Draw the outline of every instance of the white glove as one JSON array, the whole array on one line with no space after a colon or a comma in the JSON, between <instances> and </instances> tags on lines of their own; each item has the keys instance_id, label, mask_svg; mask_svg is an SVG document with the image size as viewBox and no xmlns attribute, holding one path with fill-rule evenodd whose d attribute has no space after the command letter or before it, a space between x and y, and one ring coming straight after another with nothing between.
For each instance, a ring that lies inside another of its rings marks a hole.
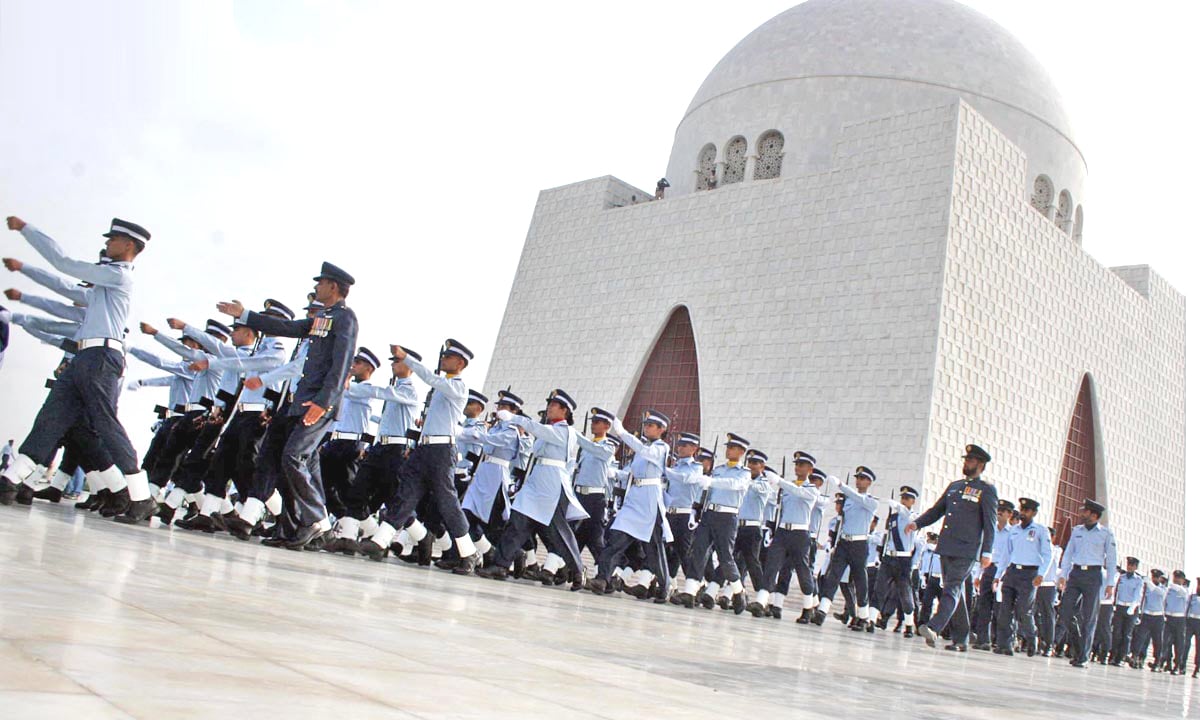
<instances>
[{"instance_id":1,"label":"white glove","mask_svg":"<svg viewBox=\"0 0 1200 720\"><path fill-rule=\"evenodd\" d=\"M501 409L496 411L496 417L500 420L506 422L511 421L515 415L510 411Z\"/></svg>"},{"instance_id":2,"label":"white glove","mask_svg":"<svg viewBox=\"0 0 1200 720\"><path fill-rule=\"evenodd\" d=\"M141 380L134 379L128 382L126 389L132 392L136 391L142 387Z\"/></svg>"},{"instance_id":3,"label":"white glove","mask_svg":"<svg viewBox=\"0 0 1200 720\"><path fill-rule=\"evenodd\" d=\"M1131 616L1135 614L1136 609L1136 605L1131 605L1127 607L1127 614Z\"/></svg>"},{"instance_id":4,"label":"white glove","mask_svg":"<svg viewBox=\"0 0 1200 720\"><path fill-rule=\"evenodd\" d=\"M612 425L612 429L614 433L618 435L625 432L625 429L620 419L621 418L614 418Z\"/></svg>"}]
</instances>

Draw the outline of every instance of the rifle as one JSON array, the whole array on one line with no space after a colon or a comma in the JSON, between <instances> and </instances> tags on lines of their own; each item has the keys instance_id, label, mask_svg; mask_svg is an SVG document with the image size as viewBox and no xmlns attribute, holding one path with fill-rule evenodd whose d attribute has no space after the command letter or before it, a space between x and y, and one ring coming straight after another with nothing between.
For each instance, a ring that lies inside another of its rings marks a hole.
<instances>
[{"instance_id":1,"label":"rifle","mask_svg":"<svg viewBox=\"0 0 1200 720\"><path fill-rule=\"evenodd\" d=\"M708 503L708 498L710 493L710 489L706 487L703 491L699 500L698 507L694 507L695 513L695 522L698 525L703 516L706 507ZM713 467L715 471L717 461L716 460L717 456L716 452L719 444L719 433L714 440L713 452Z\"/></svg>"},{"instance_id":2,"label":"rifle","mask_svg":"<svg viewBox=\"0 0 1200 720\"><path fill-rule=\"evenodd\" d=\"M225 403L226 415L216 437L203 454L205 459L210 459L221 440L231 424L237 409L237 404L244 390L245 378L244 376L239 379L236 389L232 394L221 390L217 392L218 399ZM253 356L260 348L264 337L263 333L259 333L252 348L247 357Z\"/></svg>"},{"instance_id":3,"label":"rifle","mask_svg":"<svg viewBox=\"0 0 1200 720\"><path fill-rule=\"evenodd\" d=\"M582 458L582 445L577 449L575 467L573 471L571 485L574 487L576 479L580 471L580 467ZM591 418L596 408L589 409L585 415L583 427L585 432L589 432Z\"/></svg>"}]
</instances>

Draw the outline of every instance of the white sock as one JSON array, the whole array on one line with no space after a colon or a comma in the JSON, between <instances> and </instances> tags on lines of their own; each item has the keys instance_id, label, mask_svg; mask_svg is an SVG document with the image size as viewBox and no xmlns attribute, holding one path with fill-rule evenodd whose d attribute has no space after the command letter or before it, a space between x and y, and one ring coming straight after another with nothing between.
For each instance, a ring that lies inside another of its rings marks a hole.
<instances>
[{"instance_id":1,"label":"white sock","mask_svg":"<svg viewBox=\"0 0 1200 720\"><path fill-rule=\"evenodd\" d=\"M98 472L98 483L100 487L109 489L112 492L119 492L120 489L124 489L127 485L124 477L116 466L114 465L106 469Z\"/></svg>"},{"instance_id":2,"label":"white sock","mask_svg":"<svg viewBox=\"0 0 1200 720\"><path fill-rule=\"evenodd\" d=\"M492 549L492 545L486 536L481 536L479 540L474 541L475 548L481 555L487 553Z\"/></svg>"},{"instance_id":3,"label":"white sock","mask_svg":"<svg viewBox=\"0 0 1200 720\"><path fill-rule=\"evenodd\" d=\"M698 580L690 579L685 579L683 588L683 592L686 594L695 596L700 587L700 583Z\"/></svg>"},{"instance_id":4,"label":"white sock","mask_svg":"<svg viewBox=\"0 0 1200 720\"><path fill-rule=\"evenodd\" d=\"M89 493L94 494L103 489L107 488L101 484L101 480L99 478L99 471L89 471L85 473L85 482Z\"/></svg>"},{"instance_id":5,"label":"white sock","mask_svg":"<svg viewBox=\"0 0 1200 720\"><path fill-rule=\"evenodd\" d=\"M265 508L264 503L257 498L247 498L239 515L243 520L251 525L255 525L262 519ZM178 492L182 496L182 492L177 488L167 495L167 503L172 505L172 497ZM178 501L175 502L174 507L178 507Z\"/></svg>"},{"instance_id":6,"label":"white sock","mask_svg":"<svg viewBox=\"0 0 1200 720\"><path fill-rule=\"evenodd\" d=\"M401 529L393 540L393 543L398 543L405 548L406 552L412 548L415 544L410 535L407 529ZM381 523L377 523L375 532L377 532ZM365 531L363 536L366 537Z\"/></svg>"},{"instance_id":7,"label":"white sock","mask_svg":"<svg viewBox=\"0 0 1200 720\"><path fill-rule=\"evenodd\" d=\"M210 494L205 494L201 502L200 514L212 517L211 516L220 509L221 503L221 498Z\"/></svg>"},{"instance_id":8,"label":"white sock","mask_svg":"<svg viewBox=\"0 0 1200 720\"><path fill-rule=\"evenodd\" d=\"M414 544L419 543L425 538L428 532L425 526L418 520L414 520L406 529L410 538ZM381 523L381 527L388 524L386 523Z\"/></svg>"},{"instance_id":9,"label":"white sock","mask_svg":"<svg viewBox=\"0 0 1200 720\"><path fill-rule=\"evenodd\" d=\"M818 609L821 612L827 614L830 608L832 603L831 599L826 598L822 598L819 602Z\"/></svg>"},{"instance_id":10,"label":"white sock","mask_svg":"<svg viewBox=\"0 0 1200 720\"><path fill-rule=\"evenodd\" d=\"M653 574L648 570L643 569L635 572L633 578L634 584L648 588L653 578Z\"/></svg>"},{"instance_id":11,"label":"white sock","mask_svg":"<svg viewBox=\"0 0 1200 720\"><path fill-rule=\"evenodd\" d=\"M15 484L20 484L35 473L37 465L30 458L23 454L18 454L11 461L8 467L3 471L2 476Z\"/></svg>"},{"instance_id":12,"label":"white sock","mask_svg":"<svg viewBox=\"0 0 1200 720\"><path fill-rule=\"evenodd\" d=\"M177 509L181 506L185 498L185 492L178 487L174 487L167 494L164 502L172 508ZM249 522L253 523L257 522L257 518L251 520L244 517Z\"/></svg>"},{"instance_id":13,"label":"white sock","mask_svg":"<svg viewBox=\"0 0 1200 720\"><path fill-rule=\"evenodd\" d=\"M734 581L730 586L732 596L733 595L740 594L744 592L744 587L742 582L740 579Z\"/></svg>"},{"instance_id":14,"label":"white sock","mask_svg":"<svg viewBox=\"0 0 1200 720\"><path fill-rule=\"evenodd\" d=\"M447 531L437 538L434 542L434 548L443 552L449 550L452 545L452 541Z\"/></svg>"},{"instance_id":15,"label":"white sock","mask_svg":"<svg viewBox=\"0 0 1200 720\"><path fill-rule=\"evenodd\" d=\"M150 493L148 479L145 472L140 471L123 477L128 489L131 502L137 502L146 500L150 498Z\"/></svg>"},{"instance_id":16,"label":"white sock","mask_svg":"<svg viewBox=\"0 0 1200 720\"><path fill-rule=\"evenodd\" d=\"M66 488L72 478L70 475L61 470L57 470L50 482L51 487L53 487L61 491Z\"/></svg>"},{"instance_id":17,"label":"white sock","mask_svg":"<svg viewBox=\"0 0 1200 720\"><path fill-rule=\"evenodd\" d=\"M219 509L220 514L224 515L229 513L233 511L234 507L231 501L227 497L222 499Z\"/></svg>"},{"instance_id":18,"label":"white sock","mask_svg":"<svg viewBox=\"0 0 1200 720\"><path fill-rule=\"evenodd\" d=\"M620 574L621 579L623 583L627 586L633 585L633 571L631 567L626 567L621 569Z\"/></svg>"},{"instance_id":19,"label":"white sock","mask_svg":"<svg viewBox=\"0 0 1200 720\"><path fill-rule=\"evenodd\" d=\"M554 553L549 553L542 567L546 571L553 573L557 572L560 568L565 567L565 562L561 557Z\"/></svg>"},{"instance_id":20,"label":"white sock","mask_svg":"<svg viewBox=\"0 0 1200 720\"><path fill-rule=\"evenodd\" d=\"M23 480L23 484L35 490L37 484L46 474L48 469L46 467L39 464L35 468L34 472L32 473Z\"/></svg>"},{"instance_id":21,"label":"white sock","mask_svg":"<svg viewBox=\"0 0 1200 720\"><path fill-rule=\"evenodd\" d=\"M193 504L198 506L202 506L204 494L205 493L201 492L196 493L189 493L184 496L189 504Z\"/></svg>"},{"instance_id":22,"label":"white sock","mask_svg":"<svg viewBox=\"0 0 1200 720\"><path fill-rule=\"evenodd\" d=\"M162 489L157 485L153 483L148 483L148 485L151 495L156 501L161 502L161 497Z\"/></svg>"},{"instance_id":23,"label":"white sock","mask_svg":"<svg viewBox=\"0 0 1200 720\"><path fill-rule=\"evenodd\" d=\"M912 613L908 613L903 615L903 625L910 628L914 626L914 621Z\"/></svg>"},{"instance_id":24,"label":"white sock","mask_svg":"<svg viewBox=\"0 0 1200 720\"><path fill-rule=\"evenodd\" d=\"M526 550L525 553L525 562L526 566L531 566L536 564L536 550Z\"/></svg>"},{"instance_id":25,"label":"white sock","mask_svg":"<svg viewBox=\"0 0 1200 720\"><path fill-rule=\"evenodd\" d=\"M864 620L868 619L869 615L868 608L864 606L856 606L855 611L855 617L859 619Z\"/></svg>"},{"instance_id":26,"label":"white sock","mask_svg":"<svg viewBox=\"0 0 1200 720\"><path fill-rule=\"evenodd\" d=\"M804 604L803 605L804 609L811 609L817 607L819 602L819 597L815 594L804 595L803 600Z\"/></svg>"},{"instance_id":27,"label":"white sock","mask_svg":"<svg viewBox=\"0 0 1200 720\"><path fill-rule=\"evenodd\" d=\"M714 598L716 598L720 592L720 588L716 582L709 582L706 587L705 593Z\"/></svg>"},{"instance_id":28,"label":"white sock","mask_svg":"<svg viewBox=\"0 0 1200 720\"><path fill-rule=\"evenodd\" d=\"M468 558L477 552L477 547L468 534L454 539L454 544L461 558Z\"/></svg>"},{"instance_id":29,"label":"white sock","mask_svg":"<svg viewBox=\"0 0 1200 720\"><path fill-rule=\"evenodd\" d=\"M395 529L389 524L385 522L380 522L378 531L371 537L371 541L380 547L385 548L389 547L396 535Z\"/></svg>"},{"instance_id":30,"label":"white sock","mask_svg":"<svg viewBox=\"0 0 1200 720\"><path fill-rule=\"evenodd\" d=\"M338 520L336 537L343 539L349 539L354 540L358 539L359 523L357 519L350 517L343 517Z\"/></svg>"},{"instance_id":31,"label":"white sock","mask_svg":"<svg viewBox=\"0 0 1200 720\"><path fill-rule=\"evenodd\" d=\"M360 532L363 537L371 537L377 530L379 525L377 518L373 515L359 522L359 528Z\"/></svg>"},{"instance_id":32,"label":"white sock","mask_svg":"<svg viewBox=\"0 0 1200 720\"><path fill-rule=\"evenodd\" d=\"M764 606L770 604L770 593L765 590L758 590L756 593L755 601Z\"/></svg>"},{"instance_id":33,"label":"white sock","mask_svg":"<svg viewBox=\"0 0 1200 720\"><path fill-rule=\"evenodd\" d=\"M275 490L269 498L265 502L265 509L271 514L277 516L281 514L283 509L283 500L281 495L278 490Z\"/></svg>"},{"instance_id":34,"label":"white sock","mask_svg":"<svg viewBox=\"0 0 1200 720\"><path fill-rule=\"evenodd\" d=\"M322 518L315 524L319 532L328 532L333 528L328 516Z\"/></svg>"},{"instance_id":35,"label":"white sock","mask_svg":"<svg viewBox=\"0 0 1200 720\"><path fill-rule=\"evenodd\" d=\"M880 613L878 609L873 607L869 607L868 610L867 619L873 622L877 621Z\"/></svg>"},{"instance_id":36,"label":"white sock","mask_svg":"<svg viewBox=\"0 0 1200 720\"><path fill-rule=\"evenodd\" d=\"M771 604L776 607L782 608L784 605L786 596L778 592L776 592L771 594Z\"/></svg>"}]
</instances>

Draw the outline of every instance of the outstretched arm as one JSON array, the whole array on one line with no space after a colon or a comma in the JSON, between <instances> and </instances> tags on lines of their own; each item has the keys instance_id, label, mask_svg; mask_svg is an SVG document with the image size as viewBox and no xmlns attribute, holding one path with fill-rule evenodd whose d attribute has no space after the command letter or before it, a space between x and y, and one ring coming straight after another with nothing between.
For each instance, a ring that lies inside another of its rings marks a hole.
<instances>
[{"instance_id":1,"label":"outstretched arm","mask_svg":"<svg viewBox=\"0 0 1200 720\"><path fill-rule=\"evenodd\" d=\"M66 274L99 286L116 287L128 285L132 280L126 268L113 265L101 265L85 261L68 258L55 241L33 226L26 224L19 230L33 248L56 269Z\"/></svg>"}]
</instances>

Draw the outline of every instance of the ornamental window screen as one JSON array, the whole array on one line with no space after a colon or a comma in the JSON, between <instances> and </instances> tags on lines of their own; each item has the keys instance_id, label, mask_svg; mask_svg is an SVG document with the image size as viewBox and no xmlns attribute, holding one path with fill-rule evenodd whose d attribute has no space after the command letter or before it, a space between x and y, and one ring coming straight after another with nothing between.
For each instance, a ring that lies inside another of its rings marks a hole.
<instances>
[{"instance_id":1,"label":"ornamental window screen","mask_svg":"<svg viewBox=\"0 0 1200 720\"><path fill-rule=\"evenodd\" d=\"M1075 210L1075 217L1072 232L1072 239L1077 243L1082 243L1082 239L1084 215L1082 205L1078 205Z\"/></svg>"},{"instance_id":2,"label":"ornamental window screen","mask_svg":"<svg viewBox=\"0 0 1200 720\"><path fill-rule=\"evenodd\" d=\"M1051 213L1053 198L1053 186L1049 178L1044 174L1035 179L1033 196L1031 201L1034 208L1040 213L1047 218L1051 218Z\"/></svg>"},{"instance_id":3,"label":"ornamental window screen","mask_svg":"<svg viewBox=\"0 0 1200 720\"><path fill-rule=\"evenodd\" d=\"M1065 189L1060 192L1056 214L1055 222L1057 227L1065 233L1070 234L1073 215L1073 205L1070 193Z\"/></svg>"},{"instance_id":4,"label":"ornamental window screen","mask_svg":"<svg viewBox=\"0 0 1200 720\"><path fill-rule=\"evenodd\" d=\"M772 179L780 177L781 172L784 138L780 132L772 130L762 134L757 143L757 160L755 164L754 175L754 180L765 179Z\"/></svg>"},{"instance_id":5,"label":"ornamental window screen","mask_svg":"<svg viewBox=\"0 0 1200 720\"><path fill-rule=\"evenodd\" d=\"M698 366L696 345L689 313L685 307L678 307L673 311L652 350L635 388L634 392L623 418L624 425L634 433L640 426L642 413L653 408L670 418L669 434L673 436L680 432L699 433L701 425Z\"/></svg>"},{"instance_id":6,"label":"ornamental window screen","mask_svg":"<svg viewBox=\"0 0 1200 720\"><path fill-rule=\"evenodd\" d=\"M1079 511L1085 499L1096 499L1096 457L1095 424L1090 377L1085 375L1077 396L1066 441L1056 496L1053 525L1056 531L1055 542L1065 548L1072 528L1078 521Z\"/></svg>"},{"instance_id":7,"label":"ornamental window screen","mask_svg":"<svg viewBox=\"0 0 1200 720\"><path fill-rule=\"evenodd\" d=\"M725 163L722 175L722 184L738 183L744 180L747 156L748 143L744 137L738 136L730 140L725 149Z\"/></svg>"},{"instance_id":8,"label":"ornamental window screen","mask_svg":"<svg viewBox=\"0 0 1200 720\"><path fill-rule=\"evenodd\" d=\"M717 152L714 144L709 143L704 146L701 151L698 159L697 174L695 190L705 190L715 188L716 176L716 158Z\"/></svg>"}]
</instances>

